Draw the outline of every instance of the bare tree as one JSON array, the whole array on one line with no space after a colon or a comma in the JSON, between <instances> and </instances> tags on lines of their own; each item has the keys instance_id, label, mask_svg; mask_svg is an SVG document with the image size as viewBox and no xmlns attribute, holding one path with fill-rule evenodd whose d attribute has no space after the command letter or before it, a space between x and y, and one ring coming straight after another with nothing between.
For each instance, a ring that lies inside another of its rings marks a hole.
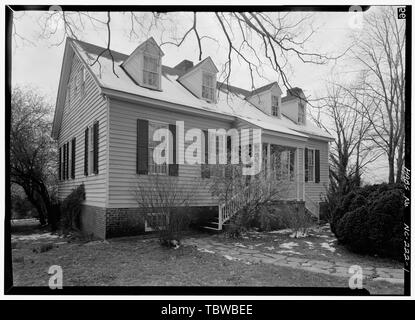
<instances>
[{"instance_id":1,"label":"bare tree","mask_svg":"<svg viewBox=\"0 0 415 320\"><path fill-rule=\"evenodd\" d=\"M197 191L198 185L197 183L190 188L187 182L179 177L153 174L138 177L136 185L132 190L139 208L143 214L145 224L150 228L159 234L160 241L164 245L173 246L177 247L181 239L182 232L187 228L190 222L189 213L189 208L190 202Z\"/></svg>"},{"instance_id":2,"label":"bare tree","mask_svg":"<svg viewBox=\"0 0 415 320\"><path fill-rule=\"evenodd\" d=\"M221 77L222 82L228 85L233 66L243 64L249 68L252 90L256 87L255 82L256 78L264 78L264 68L271 68L275 73L275 77L287 88L291 88L288 71L292 62L296 60L304 63L323 64L342 55L334 56L326 53L310 51L306 47L310 39L316 32L313 20L313 15L309 13L272 12L188 12L179 14L167 12L123 12L128 22L125 27L130 39L141 39L154 34L158 35L162 46L171 45L179 47L189 40L193 39L197 45L199 61L203 59L203 54L207 46L221 38L225 41L227 50L227 58L222 68ZM43 14L39 19L40 34L42 38L50 40L54 45L61 45L67 36L77 39L81 39L83 30L90 28L97 31L105 32L107 36L107 46L103 52L108 51L111 57L112 17L116 13L76 12L68 12L58 8ZM210 24L209 33L201 25L201 20ZM15 18L14 25L14 31L18 27ZM16 33L16 37L23 38L20 34ZM97 63L101 55L93 62Z\"/></svg>"},{"instance_id":3,"label":"bare tree","mask_svg":"<svg viewBox=\"0 0 415 320\"><path fill-rule=\"evenodd\" d=\"M17 87L12 91L11 104L10 154L10 170L11 182L16 184L22 187L28 199L37 210L41 224L46 224L47 221L51 222L54 214L54 210L53 206L56 201L57 190L56 175L56 145L50 135L51 129L50 113L51 109L42 96L30 89L25 89Z\"/></svg>"},{"instance_id":4,"label":"bare tree","mask_svg":"<svg viewBox=\"0 0 415 320\"><path fill-rule=\"evenodd\" d=\"M353 93L356 89L352 90L345 85L338 83L331 82L327 84L326 92L326 96L320 99L319 112L314 119L317 125L333 136L334 140L331 146L330 159L330 190L343 195L360 186L362 175L369 164L377 160L383 154L376 149L371 137L371 123L364 118L359 110L361 101L368 107L370 101L356 99Z\"/></svg>"},{"instance_id":5,"label":"bare tree","mask_svg":"<svg viewBox=\"0 0 415 320\"><path fill-rule=\"evenodd\" d=\"M355 87L349 90L358 103L358 109L365 120L371 124L370 132L372 142L387 155L389 166L389 183L401 182L401 174L404 161L404 140L405 90L405 80L406 74L405 67L406 27L405 20L398 20L396 8L392 7L380 7L365 17L365 32L355 38L355 46L353 50L354 60L363 68L362 77Z\"/></svg>"}]
</instances>

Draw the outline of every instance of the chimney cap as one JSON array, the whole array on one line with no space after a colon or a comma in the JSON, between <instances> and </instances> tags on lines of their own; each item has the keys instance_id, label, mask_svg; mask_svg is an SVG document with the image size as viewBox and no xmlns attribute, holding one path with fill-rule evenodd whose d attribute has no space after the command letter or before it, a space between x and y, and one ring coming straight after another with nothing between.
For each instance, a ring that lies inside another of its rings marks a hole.
<instances>
[{"instance_id":1,"label":"chimney cap","mask_svg":"<svg viewBox=\"0 0 415 320\"><path fill-rule=\"evenodd\" d=\"M287 96L295 96L299 97L303 95L304 95L303 90L301 88L297 87L294 87L290 89L287 89Z\"/></svg>"},{"instance_id":2,"label":"chimney cap","mask_svg":"<svg viewBox=\"0 0 415 320\"><path fill-rule=\"evenodd\" d=\"M175 66L174 69L178 70L184 73L186 72L194 66L192 61L185 59Z\"/></svg>"}]
</instances>

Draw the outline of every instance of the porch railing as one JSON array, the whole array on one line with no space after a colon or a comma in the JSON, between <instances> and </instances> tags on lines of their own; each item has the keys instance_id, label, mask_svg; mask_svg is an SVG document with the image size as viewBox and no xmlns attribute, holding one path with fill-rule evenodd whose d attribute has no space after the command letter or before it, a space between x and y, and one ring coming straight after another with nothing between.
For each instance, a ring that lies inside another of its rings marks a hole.
<instances>
[{"instance_id":1,"label":"porch railing","mask_svg":"<svg viewBox=\"0 0 415 320\"><path fill-rule=\"evenodd\" d=\"M233 196L227 201L219 205L219 219L218 230L222 230L224 223L225 223L231 219L233 215L237 213L237 211L241 209L243 205L250 196L250 190L251 189L247 188L242 192L238 193Z\"/></svg>"},{"instance_id":2,"label":"porch railing","mask_svg":"<svg viewBox=\"0 0 415 320\"><path fill-rule=\"evenodd\" d=\"M305 205L306 209L310 211L312 214L318 218L319 216L319 208L320 210L319 204L320 203L316 202L312 199L306 194L305 195Z\"/></svg>"}]
</instances>

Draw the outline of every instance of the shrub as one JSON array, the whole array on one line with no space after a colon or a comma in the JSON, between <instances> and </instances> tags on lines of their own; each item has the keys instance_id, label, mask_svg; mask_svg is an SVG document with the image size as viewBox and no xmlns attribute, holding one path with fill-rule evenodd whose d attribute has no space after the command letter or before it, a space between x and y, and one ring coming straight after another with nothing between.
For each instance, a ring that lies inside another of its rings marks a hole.
<instances>
[{"instance_id":1,"label":"shrub","mask_svg":"<svg viewBox=\"0 0 415 320\"><path fill-rule=\"evenodd\" d=\"M76 188L65 198L61 204L60 209L60 226L64 231L72 230L76 230L80 229L80 222L81 206L82 202L85 198L85 188L83 184L82 184Z\"/></svg>"},{"instance_id":2,"label":"shrub","mask_svg":"<svg viewBox=\"0 0 415 320\"><path fill-rule=\"evenodd\" d=\"M403 190L401 186L397 185L389 185L381 184L362 188L352 192L345 196L342 202L344 206L336 209L335 217L332 220L331 225L339 242L345 245L355 252L367 254L376 254L402 260L403 237L402 232L404 207L403 202Z\"/></svg>"},{"instance_id":3,"label":"shrub","mask_svg":"<svg viewBox=\"0 0 415 320\"><path fill-rule=\"evenodd\" d=\"M187 208L178 208L169 210L165 214L155 213L147 213L145 218L149 226L158 234L159 240L162 245L170 247L172 246L174 247L178 245L182 239L184 231L188 229L191 220Z\"/></svg>"},{"instance_id":4,"label":"shrub","mask_svg":"<svg viewBox=\"0 0 415 320\"><path fill-rule=\"evenodd\" d=\"M266 231L276 230L288 228L292 229L296 233L306 233L307 229L313 224L312 218L304 209L296 204L278 202L262 206L257 212L255 225L261 230Z\"/></svg>"}]
</instances>

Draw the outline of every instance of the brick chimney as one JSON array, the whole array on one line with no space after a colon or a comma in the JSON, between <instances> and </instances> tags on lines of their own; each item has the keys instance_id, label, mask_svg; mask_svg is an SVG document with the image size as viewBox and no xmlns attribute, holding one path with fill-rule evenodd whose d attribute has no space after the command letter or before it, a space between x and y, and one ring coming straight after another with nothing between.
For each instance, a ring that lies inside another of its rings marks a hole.
<instances>
[{"instance_id":1,"label":"brick chimney","mask_svg":"<svg viewBox=\"0 0 415 320\"><path fill-rule=\"evenodd\" d=\"M187 71L193 67L193 62L188 60L184 60L174 67L174 69L175 69L181 73L181 74L185 74Z\"/></svg>"},{"instance_id":2,"label":"brick chimney","mask_svg":"<svg viewBox=\"0 0 415 320\"><path fill-rule=\"evenodd\" d=\"M303 90L302 89L298 87L293 87L295 88L288 89L287 92L287 96L292 96L299 97L304 96Z\"/></svg>"}]
</instances>

